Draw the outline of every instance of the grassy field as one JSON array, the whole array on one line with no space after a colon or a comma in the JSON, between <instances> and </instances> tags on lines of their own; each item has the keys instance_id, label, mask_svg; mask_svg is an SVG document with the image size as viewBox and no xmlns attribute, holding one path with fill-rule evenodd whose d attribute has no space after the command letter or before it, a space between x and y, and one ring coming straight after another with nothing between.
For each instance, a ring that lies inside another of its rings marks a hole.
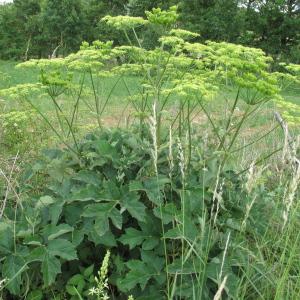
<instances>
[{"instance_id":1,"label":"grassy field","mask_svg":"<svg viewBox=\"0 0 300 300\"><path fill-rule=\"evenodd\" d=\"M102 98L102 103L104 103L112 90L107 106L103 112L102 117L103 125L107 127L124 126L129 122L134 122L135 117L128 105L129 90L131 94L136 93L138 84L135 77L130 78L126 77L127 89L121 79L118 83L118 78L103 78L95 82L97 92ZM274 111L277 109L275 103L269 102L261 107L253 117L248 120L238 142L240 146L250 143L255 140L258 136L263 136L279 124L274 117ZM34 83L39 80L39 76L34 70L30 69L21 70L15 68L17 62L7 61L0 61L0 75L2 78L0 81L0 87L5 88L18 84L29 83ZM278 148L278 146L283 140L283 133L280 127L278 127L262 141L254 144L247 148L247 153L241 151L237 164L242 166L246 165L249 161L254 160L266 153ZM94 103L93 95L91 93L85 97L85 103L80 103L79 108L77 123L79 129L83 134L90 129L96 127L96 118L91 109ZM208 109L215 117L216 121L221 120L225 112L233 101L236 93L228 94L224 94L220 93L211 101L206 104ZM55 109L49 97L43 96L36 99L30 99L42 112L54 121L55 119ZM63 109L66 115L70 116L76 100L70 96L64 96L59 98L59 103ZM298 87L291 87L282 94L288 103L299 104ZM208 121L205 115L201 111L195 113L193 119L193 126L201 126L203 130L208 130ZM13 110L19 110L23 103L2 99L1 106L1 112L4 113ZM237 107L237 117L243 113L245 105L241 101ZM295 125L290 128L291 133L295 135L299 132L299 126Z\"/></svg>"},{"instance_id":2,"label":"grassy field","mask_svg":"<svg viewBox=\"0 0 300 300\"><path fill-rule=\"evenodd\" d=\"M38 81L38 74L33 70L22 70L14 68L18 64L13 61L0 61L0 88L6 88L17 84L28 83L34 83ZM109 104L110 106L107 110L108 112L112 110L114 113L114 107L120 107L125 106L127 102L126 99L128 97L128 93L122 84L123 83L119 83L114 90L113 95ZM286 101L289 102L300 105L299 92L299 86L292 86L282 94ZM97 89L100 90L105 88L108 94L116 82L117 78L110 78L108 79L102 79L98 84ZM129 88L133 94L136 90L135 83L135 78L126 78ZM216 98L212 104L215 108L217 103L220 104L220 100L225 101L222 94ZM262 115L262 120L256 120L256 124L264 123L266 116ZM273 104L269 104L268 108L272 108ZM102 92L103 96L105 97L105 91ZM232 98L234 95L227 95Z\"/></svg>"}]
</instances>

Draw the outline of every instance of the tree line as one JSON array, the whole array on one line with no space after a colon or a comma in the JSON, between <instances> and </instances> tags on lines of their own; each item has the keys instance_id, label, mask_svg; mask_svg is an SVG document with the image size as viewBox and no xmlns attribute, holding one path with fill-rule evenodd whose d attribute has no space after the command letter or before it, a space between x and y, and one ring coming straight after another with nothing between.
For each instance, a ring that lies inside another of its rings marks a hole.
<instances>
[{"instance_id":1,"label":"tree line","mask_svg":"<svg viewBox=\"0 0 300 300\"><path fill-rule=\"evenodd\" d=\"M273 56L277 60L283 60L296 63L300 63L300 0L169 0L162 1L158 0L14 0L13 3L0 5L0 59L9 59L26 60L30 58L37 58L63 55L78 50L82 41L90 42L94 40L112 40L117 44L124 42L122 33L107 28L100 18L106 15L117 15L144 16L146 10L150 10L154 7L166 8L172 5L177 5L181 16L179 21L181 27L196 32L200 34L199 40L224 41L261 48L268 54ZM139 33L147 47L153 46L155 39L150 32L144 31Z\"/></svg>"}]
</instances>

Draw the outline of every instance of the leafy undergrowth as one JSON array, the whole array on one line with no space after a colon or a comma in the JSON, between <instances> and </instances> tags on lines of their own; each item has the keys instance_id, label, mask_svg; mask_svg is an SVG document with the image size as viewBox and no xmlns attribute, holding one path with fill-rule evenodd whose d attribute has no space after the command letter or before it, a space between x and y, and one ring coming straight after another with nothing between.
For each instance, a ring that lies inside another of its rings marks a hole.
<instances>
[{"instance_id":1,"label":"leafy undergrowth","mask_svg":"<svg viewBox=\"0 0 300 300\"><path fill-rule=\"evenodd\" d=\"M285 260L288 256L284 255L287 246L274 244L273 264L269 266L270 254L262 246L272 232L281 231L270 227L276 226L274 220L282 219L281 213L283 209L277 200L281 192L280 188L268 190L266 179L254 181L231 170L218 171L218 155L204 153L201 139L195 141L190 161L185 160L185 145L166 141L157 153L157 159L152 159L155 152L151 139L131 131L117 129L110 131L106 130L89 134L79 144L80 156L76 156L71 150L45 150L43 157L24 173L20 193L21 197L15 201L11 200L0 223L0 269L4 280L3 299L18 299L27 295L27 299L106 299L91 293L97 284L95 276L109 248L110 260L106 257L108 280L106 287L111 299L127 299L131 294L136 299L213 299L220 289L226 299L255 299L265 293L271 293L274 297L277 274L270 274L270 268L276 267L278 274L284 274L292 287L297 288L297 279L291 275L300 271L295 263L295 256ZM290 296L291 291L283 287L283 296Z\"/></svg>"}]
</instances>

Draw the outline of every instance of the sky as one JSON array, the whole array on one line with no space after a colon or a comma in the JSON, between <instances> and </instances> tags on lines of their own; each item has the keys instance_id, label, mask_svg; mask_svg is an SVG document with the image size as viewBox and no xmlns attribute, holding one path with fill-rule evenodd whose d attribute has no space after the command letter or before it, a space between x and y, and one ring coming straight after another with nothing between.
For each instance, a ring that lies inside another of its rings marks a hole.
<instances>
[{"instance_id":1,"label":"sky","mask_svg":"<svg viewBox=\"0 0 300 300\"><path fill-rule=\"evenodd\" d=\"M0 4L11 2L13 2L13 0L0 0Z\"/></svg>"}]
</instances>

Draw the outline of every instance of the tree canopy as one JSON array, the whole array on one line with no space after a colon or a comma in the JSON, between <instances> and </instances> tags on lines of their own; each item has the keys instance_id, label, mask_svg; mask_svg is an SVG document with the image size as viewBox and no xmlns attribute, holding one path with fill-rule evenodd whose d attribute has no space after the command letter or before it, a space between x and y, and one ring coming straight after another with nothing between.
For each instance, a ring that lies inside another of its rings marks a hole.
<instances>
[{"instance_id":1,"label":"tree canopy","mask_svg":"<svg viewBox=\"0 0 300 300\"><path fill-rule=\"evenodd\" d=\"M267 54L271 55L278 61L284 60L296 63L300 63L300 7L299 0L198 0L188 1L170 0L164 1L156 0L40 0L14 0L13 3L0 4L0 59L22 59L48 57L52 55L65 55L78 49L83 41L91 42L98 39L105 41L112 40L117 44L121 44L124 38L120 32L108 28L100 21L104 15L117 15L144 16L146 10L150 10L154 7L166 8L172 5L178 5L180 16L179 22L180 27L197 32L199 41L209 40L231 42L263 49ZM156 39L149 38L149 31L142 32L150 43Z\"/></svg>"}]
</instances>

